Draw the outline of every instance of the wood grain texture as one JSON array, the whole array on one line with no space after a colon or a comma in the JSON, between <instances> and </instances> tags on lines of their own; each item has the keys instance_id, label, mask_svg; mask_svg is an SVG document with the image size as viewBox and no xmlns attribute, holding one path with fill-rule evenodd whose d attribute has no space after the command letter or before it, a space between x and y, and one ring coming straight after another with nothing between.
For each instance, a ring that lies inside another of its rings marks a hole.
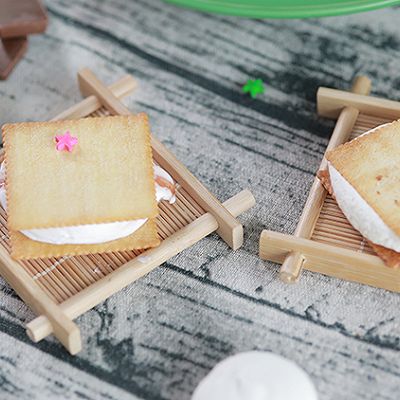
<instances>
[{"instance_id":1,"label":"wood grain texture","mask_svg":"<svg viewBox=\"0 0 400 400\"><path fill-rule=\"evenodd\" d=\"M54 0L48 3L50 22L47 34L32 37L27 55L8 80L0 85L0 123L46 119L79 99L76 71L87 65L109 84L127 72L138 78L138 89L125 103L130 109L149 113L153 131L176 155L222 201L248 186L257 198L257 206L240 218L246 231L243 249L233 253L217 236L209 237L88 313L78 321L88 339L81 354L71 359L52 338L34 346L26 340L22 325L34 317L3 281L0 296L0 328L4 350L0 353L18 366L1 369L1 382L20 388L21 372L28 361L47 360L41 367L37 361L31 375L24 375L22 382L30 382L30 398L39 398L43 389L48 398L99 398L101 392L104 398L188 399L197 383L219 360L239 351L254 349L272 350L297 362L310 374L322 399L395 399L400 382L399 354L400 350L399 296L382 290L345 282L306 272L296 286L286 286L278 281L278 266L261 262L258 256L258 241L262 228L293 233L332 129L332 121L316 117L316 91L319 86L347 89L356 74L365 74L373 80L373 95L400 100L400 80L398 70L400 39L398 31L399 8L337 18L284 21L261 21L203 14L179 9L156 0L128 2L121 0ZM241 94L240 87L250 77L262 77L266 83L266 94L253 100ZM11 399L24 398L14 389L6 393ZM79 387L78 392L66 392L71 382ZM52 365L61 373L47 374Z\"/></svg>"}]
</instances>

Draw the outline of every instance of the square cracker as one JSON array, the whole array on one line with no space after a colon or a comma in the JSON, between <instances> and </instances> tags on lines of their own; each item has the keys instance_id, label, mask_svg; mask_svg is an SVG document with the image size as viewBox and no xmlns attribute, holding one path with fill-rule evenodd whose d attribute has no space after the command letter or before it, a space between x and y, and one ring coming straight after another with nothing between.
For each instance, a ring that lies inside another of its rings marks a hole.
<instances>
[{"instance_id":1,"label":"square cracker","mask_svg":"<svg viewBox=\"0 0 400 400\"><path fill-rule=\"evenodd\" d=\"M15 259L29 259L55 257L67 255L83 255L97 253L145 249L158 246L160 242L157 234L156 219L149 219L145 224L132 234L126 237L104 243L96 244L72 245L57 245L40 242L32 240L18 231L9 231L11 242L11 256Z\"/></svg>"},{"instance_id":2,"label":"square cracker","mask_svg":"<svg viewBox=\"0 0 400 400\"><path fill-rule=\"evenodd\" d=\"M136 116L117 116L66 121L8 124L3 126L6 169L6 181L9 229L15 231L39 228L57 227L122 221L146 218L154 218L158 212L156 200L148 118L144 113ZM72 152L57 151L55 145L55 136L67 132L79 139Z\"/></svg>"},{"instance_id":3,"label":"square cracker","mask_svg":"<svg viewBox=\"0 0 400 400\"><path fill-rule=\"evenodd\" d=\"M327 153L326 158L336 169L357 191L361 196L377 213L382 219L396 234L400 235L400 129L400 120L394 122L344 144Z\"/></svg>"}]
</instances>

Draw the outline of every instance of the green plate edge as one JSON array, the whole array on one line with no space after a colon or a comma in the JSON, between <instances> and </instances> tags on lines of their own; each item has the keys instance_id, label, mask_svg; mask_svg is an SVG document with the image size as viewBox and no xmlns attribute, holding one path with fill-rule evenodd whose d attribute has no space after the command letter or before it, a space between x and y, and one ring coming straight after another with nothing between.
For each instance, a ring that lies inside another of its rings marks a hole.
<instances>
[{"instance_id":1,"label":"green plate edge","mask_svg":"<svg viewBox=\"0 0 400 400\"><path fill-rule=\"evenodd\" d=\"M315 5L302 5L300 0L293 0L293 5L279 6L279 0L266 0L264 5L255 5L249 4L244 0L242 4L233 3L228 0L224 1L202 0L165 0L168 2L177 5L202 11L223 14L254 18L274 18L278 19L323 17L330 16L335 16L368 11L400 4L400 0L352 0L348 1L344 0L332 0L332 4L318 4L317 0Z\"/></svg>"}]
</instances>

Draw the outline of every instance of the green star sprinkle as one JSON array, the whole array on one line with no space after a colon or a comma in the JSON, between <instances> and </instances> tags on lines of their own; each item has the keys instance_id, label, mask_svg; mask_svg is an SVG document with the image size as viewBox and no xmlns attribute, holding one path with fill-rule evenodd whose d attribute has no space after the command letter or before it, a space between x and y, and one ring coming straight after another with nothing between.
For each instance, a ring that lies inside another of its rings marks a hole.
<instances>
[{"instance_id":1,"label":"green star sprinkle","mask_svg":"<svg viewBox=\"0 0 400 400\"><path fill-rule=\"evenodd\" d=\"M264 93L264 84L262 79L254 79L256 80L249 79L246 83L242 88L243 93L250 93L251 98L256 98L257 95L260 94Z\"/></svg>"}]
</instances>

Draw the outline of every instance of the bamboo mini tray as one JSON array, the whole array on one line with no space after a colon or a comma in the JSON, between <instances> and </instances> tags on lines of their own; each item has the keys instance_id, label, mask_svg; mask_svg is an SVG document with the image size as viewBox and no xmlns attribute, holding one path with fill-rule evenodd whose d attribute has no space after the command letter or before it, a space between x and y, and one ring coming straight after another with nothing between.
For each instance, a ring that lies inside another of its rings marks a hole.
<instances>
[{"instance_id":1,"label":"bamboo mini tray","mask_svg":"<svg viewBox=\"0 0 400 400\"><path fill-rule=\"evenodd\" d=\"M352 227L335 202L322 186L318 178L315 178L298 225L293 235L264 230L260 238L260 258L281 263L280 276L283 281L289 283L297 281L303 268L316 272L393 291L400 292L400 270L387 267L373 251L364 238ZM384 123L400 118L400 103L384 99L369 96L371 83L368 78L361 76L356 78L350 92L320 87L317 94L318 115L338 120L328 145L327 151L346 141L354 138L366 131ZM324 157L320 169L326 169L326 161Z\"/></svg>"},{"instance_id":2,"label":"bamboo mini tray","mask_svg":"<svg viewBox=\"0 0 400 400\"><path fill-rule=\"evenodd\" d=\"M27 323L27 332L30 338L36 342L53 333L72 355L82 350L80 330L73 320L153 269L214 231L218 233L233 250L239 248L243 241L243 226L234 218L254 205L255 201L251 193L247 190L242 191L222 204L152 135L153 158L155 162L167 171L177 183L176 203L172 204L165 202L159 203L159 215L157 223L161 243L158 247L145 251L129 251L69 257L42 259L17 262L9 256L9 240L4 209L0 208L0 273L39 317ZM87 98L59 115L55 119L73 119L89 116L126 115L131 113L118 99L134 91L136 84L132 77L127 76L107 88L89 69L84 69L77 74L81 91Z\"/></svg>"}]
</instances>

